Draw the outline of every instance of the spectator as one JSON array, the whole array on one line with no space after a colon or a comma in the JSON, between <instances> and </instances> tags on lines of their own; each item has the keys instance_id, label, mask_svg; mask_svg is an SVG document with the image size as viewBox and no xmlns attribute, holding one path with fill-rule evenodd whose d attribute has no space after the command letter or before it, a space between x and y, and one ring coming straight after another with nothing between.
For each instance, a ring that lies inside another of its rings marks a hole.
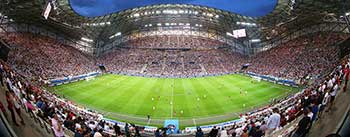
<instances>
[{"instance_id":1,"label":"spectator","mask_svg":"<svg viewBox=\"0 0 350 137\"><path fill-rule=\"evenodd\" d=\"M65 127L70 130L74 132L75 130L75 126L73 120L72 121L70 117L67 117L64 121L63 123L64 127ZM80 126L78 129L77 127L77 131L79 128L82 133L83 131L83 130Z\"/></svg>"},{"instance_id":2,"label":"spectator","mask_svg":"<svg viewBox=\"0 0 350 137\"><path fill-rule=\"evenodd\" d=\"M51 125L54 132L55 137L64 137L64 132L62 126L62 124L60 122L57 114L56 113L52 119L51 117Z\"/></svg>"},{"instance_id":3,"label":"spectator","mask_svg":"<svg viewBox=\"0 0 350 137\"><path fill-rule=\"evenodd\" d=\"M30 101L27 101L24 97L25 103L24 104L27 109L27 110L31 117L34 117L35 113L34 115L35 108Z\"/></svg>"},{"instance_id":4,"label":"spectator","mask_svg":"<svg viewBox=\"0 0 350 137\"><path fill-rule=\"evenodd\" d=\"M204 133L203 133L201 128L199 127L197 127L197 129L195 137L204 137Z\"/></svg>"},{"instance_id":5,"label":"spectator","mask_svg":"<svg viewBox=\"0 0 350 137\"><path fill-rule=\"evenodd\" d=\"M249 137L248 131L249 130L245 129L244 128L243 133L241 136L242 137Z\"/></svg>"},{"instance_id":6,"label":"spectator","mask_svg":"<svg viewBox=\"0 0 350 137\"><path fill-rule=\"evenodd\" d=\"M103 137L102 132L103 134L103 130L101 129L100 129L96 132L95 133L93 137Z\"/></svg>"},{"instance_id":7,"label":"spectator","mask_svg":"<svg viewBox=\"0 0 350 137\"><path fill-rule=\"evenodd\" d=\"M0 109L2 113L3 113L6 118L7 118L7 114L4 106L0 100ZM1 72L0 74L1 76Z\"/></svg>"},{"instance_id":8,"label":"spectator","mask_svg":"<svg viewBox=\"0 0 350 137\"><path fill-rule=\"evenodd\" d=\"M81 128L78 128L74 133L74 137L84 137L83 132Z\"/></svg>"},{"instance_id":9,"label":"spectator","mask_svg":"<svg viewBox=\"0 0 350 137\"><path fill-rule=\"evenodd\" d=\"M307 128L308 130L311 122L310 116L309 118L308 113L308 111L304 111L304 115L302 119L299 122L295 132L293 135L293 137L304 137L306 135L307 131Z\"/></svg>"},{"instance_id":10,"label":"spectator","mask_svg":"<svg viewBox=\"0 0 350 137\"><path fill-rule=\"evenodd\" d=\"M115 123L113 127L115 131L115 133L117 136L121 135L120 127L119 127L117 123Z\"/></svg>"},{"instance_id":11,"label":"spectator","mask_svg":"<svg viewBox=\"0 0 350 137\"><path fill-rule=\"evenodd\" d=\"M317 119L319 108L318 106L314 101L311 106L311 111L313 114L313 116L311 120L313 123L316 119L317 121Z\"/></svg>"},{"instance_id":12,"label":"spectator","mask_svg":"<svg viewBox=\"0 0 350 137\"><path fill-rule=\"evenodd\" d=\"M268 129L267 125L265 121L262 121L262 123L260 129L265 135L266 130Z\"/></svg>"},{"instance_id":13,"label":"spectator","mask_svg":"<svg viewBox=\"0 0 350 137\"><path fill-rule=\"evenodd\" d=\"M1 84L0 85L3 86L4 86L3 83L3 75L2 75L4 71L3 66L4 65L0 64L0 82Z\"/></svg>"},{"instance_id":14,"label":"spectator","mask_svg":"<svg viewBox=\"0 0 350 137\"><path fill-rule=\"evenodd\" d=\"M129 131L129 127L128 123L126 123L124 128L125 134L127 137L131 136L130 135Z\"/></svg>"},{"instance_id":15,"label":"spectator","mask_svg":"<svg viewBox=\"0 0 350 137\"><path fill-rule=\"evenodd\" d=\"M155 132L155 137L162 137L160 132L158 128Z\"/></svg>"},{"instance_id":16,"label":"spectator","mask_svg":"<svg viewBox=\"0 0 350 137\"><path fill-rule=\"evenodd\" d=\"M330 95L330 106L328 107L328 111L332 110L332 108L334 105L334 101L338 91L338 85L337 84L333 85L333 87L329 90L331 90Z\"/></svg>"},{"instance_id":17,"label":"spectator","mask_svg":"<svg viewBox=\"0 0 350 137\"><path fill-rule=\"evenodd\" d=\"M279 127L280 123L280 120L281 116L280 116L278 108L273 108L273 113L269 118L267 124L267 129L265 133L265 137L266 136L272 135L271 134L275 129Z\"/></svg>"},{"instance_id":18,"label":"spectator","mask_svg":"<svg viewBox=\"0 0 350 137\"><path fill-rule=\"evenodd\" d=\"M10 92L8 91L6 91L6 98L8 106L9 107L7 107L11 114L12 121L13 121L16 126L20 126L19 125L16 120L14 109L15 109L14 107L13 98Z\"/></svg>"},{"instance_id":19,"label":"spectator","mask_svg":"<svg viewBox=\"0 0 350 137\"><path fill-rule=\"evenodd\" d=\"M13 92L12 95L13 93L12 97L13 101L12 101L14 105L15 111L20 119L22 124L25 125L24 120L21 114L21 107L20 102L18 98L18 96L16 96Z\"/></svg>"},{"instance_id":20,"label":"spectator","mask_svg":"<svg viewBox=\"0 0 350 137\"><path fill-rule=\"evenodd\" d=\"M62 122L60 121L58 121L57 129L58 130L53 132L55 132L55 136L58 137L64 137L64 130L62 126Z\"/></svg>"},{"instance_id":21,"label":"spectator","mask_svg":"<svg viewBox=\"0 0 350 137\"><path fill-rule=\"evenodd\" d=\"M263 133L261 129L260 131L260 126L253 126L250 132L249 131L249 136L254 137L262 137L263 135Z\"/></svg>"},{"instance_id":22,"label":"spectator","mask_svg":"<svg viewBox=\"0 0 350 137\"><path fill-rule=\"evenodd\" d=\"M214 126L209 133L209 137L217 137L218 133L218 129L216 129L216 126Z\"/></svg>"},{"instance_id":23,"label":"spectator","mask_svg":"<svg viewBox=\"0 0 350 137\"><path fill-rule=\"evenodd\" d=\"M227 130L226 130L223 128L221 128L220 137L228 137Z\"/></svg>"}]
</instances>

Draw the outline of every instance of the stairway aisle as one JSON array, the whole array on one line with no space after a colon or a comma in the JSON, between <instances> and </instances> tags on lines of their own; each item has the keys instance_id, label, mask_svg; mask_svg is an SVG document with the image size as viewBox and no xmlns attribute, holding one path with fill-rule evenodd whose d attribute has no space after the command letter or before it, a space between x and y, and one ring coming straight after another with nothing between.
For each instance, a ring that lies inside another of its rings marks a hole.
<instances>
[{"instance_id":1,"label":"stairway aisle","mask_svg":"<svg viewBox=\"0 0 350 137\"><path fill-rule=\"evenodd\" d=\"M346 92L340 91L338 93L337 97L336 97L334 106L332 110L328 112L324 112L322 118L321 118L314 123L308 135L308 137L324 137L332 133L334 133L336 132L336 128L340 122L342 122L344 114L345 114L350 103L350 87L348 84L347 89L347 91Z\"/></svg>"}]
</instances>

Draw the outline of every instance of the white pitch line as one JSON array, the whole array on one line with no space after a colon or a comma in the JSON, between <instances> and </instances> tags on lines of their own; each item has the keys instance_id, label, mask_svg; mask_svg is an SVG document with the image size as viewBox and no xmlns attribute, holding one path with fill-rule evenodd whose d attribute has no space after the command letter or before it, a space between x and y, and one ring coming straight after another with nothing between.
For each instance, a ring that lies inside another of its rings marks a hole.
<instances>
[{"instance_id":1,"label":"white pitch line","mask_svg":"<svg viewBox=\"0 0 350 137\"><path fill-rule=\"evenodd\" d=\"M174 90L174 81L173 79L173 84L171 86L173 87L171 88L172 90L171 103L170 101L171 105L170 103L171 107L171 120L173 117L173 104Z\"/></svg>"},{"instance_id":2,"label":"white pitch line","mask_svg":"<svg viewBox=\"0 0 350 137\"><path fill-rule=\"evenodd\" d=\"M196 124L195 119L192 119L195 127L197 127Z\"/></svg>"},{"instance_id":3,"label":"white pitch line","mask_svg":"<svg viewBox=\"0 0 350 137\"><path fill-rule=\"evenodd\" d=\"M151 120L150 118L147 123L147 126L150 124Z\"/></svg>"}]
</instances>

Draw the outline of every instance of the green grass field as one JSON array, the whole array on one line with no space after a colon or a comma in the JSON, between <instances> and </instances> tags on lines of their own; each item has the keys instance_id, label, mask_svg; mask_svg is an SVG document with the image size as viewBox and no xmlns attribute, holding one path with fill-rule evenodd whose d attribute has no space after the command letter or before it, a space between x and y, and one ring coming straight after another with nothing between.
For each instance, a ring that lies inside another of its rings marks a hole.
<instances>
[{"instance_id":1,"label":"green grass field","mask_svg":"<svg viewBox=\"0 0 350 137\"><path fill-rule=\"evenodd\" d=\"M88 107L103 113L109 118L140 124L160 126L163 119L179 119L182 127L185 126L196 125L195 119L198 119L197 124L207 124L237 118L238 113L253 109L270 103L272 98L280 98L286 96L292 92L296 92L300 89L271 83L264 81L259 82L249 77L237 74L221 76L197 78L150 78L127 76L109 74L97 77L89 81L81 81L54 87L54 90L59 94L78 104ZM152 121L147 121L147 115L151 116ZM207 120L199 121L203 118L213 119ZM226 116L226 117L219 117L215 119L216 116Z\"/></svg>"}]
</instances>

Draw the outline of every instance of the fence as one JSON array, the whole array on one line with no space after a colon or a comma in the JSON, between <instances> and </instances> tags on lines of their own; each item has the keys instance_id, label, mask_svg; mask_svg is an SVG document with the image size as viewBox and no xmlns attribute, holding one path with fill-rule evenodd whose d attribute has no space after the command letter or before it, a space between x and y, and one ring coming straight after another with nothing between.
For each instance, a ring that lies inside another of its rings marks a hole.
<instances>
[{"instance_id":1,"label":"fence","mask_svg":"<svg viewBox=\"0 0 350 137\"><path fill-rule=\"evenodd\" d=\"M263 80L279 84L288 86L292 86L297 87L298 84L292 80L284 79L271 76L267 75L262 75L251 72L247 72L246 74L252 77L259 77Z\"/></svg>"},{"instance_id":2,"label":"fence","mask_svg":"<svg viewBox=\"0 0 350 137\"><path fill-rule=\"evenodd\" d=\"M78 81L87 79L88 78L97 76L101 74L100 72L92 72L90 73L77 76L67 77L66 77L50 80L49 81L49 86L55 86L63 84L65 84Z\"/></svg>"}]
</instances>

